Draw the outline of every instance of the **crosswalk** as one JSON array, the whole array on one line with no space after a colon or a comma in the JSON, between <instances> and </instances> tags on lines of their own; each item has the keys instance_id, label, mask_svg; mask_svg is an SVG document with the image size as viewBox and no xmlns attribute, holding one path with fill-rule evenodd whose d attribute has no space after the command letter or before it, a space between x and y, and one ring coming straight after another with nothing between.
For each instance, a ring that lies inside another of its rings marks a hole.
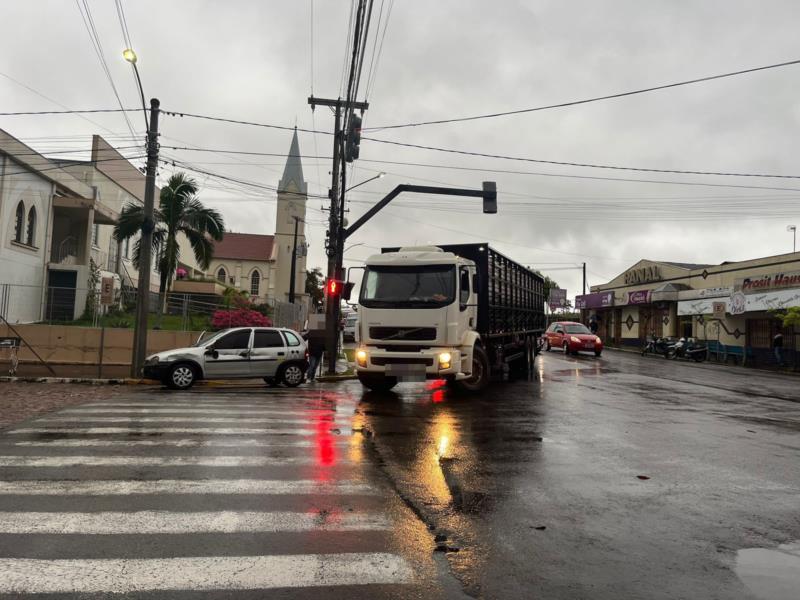
<instances>
[{"instance_id":1,"label":"crosswalk","mask_svg":"<svg viewBox=\"0 0 800 600\"><path fill-rule=\"evenodd\" d=\"M271 390L260 395L212 393L143 394L137 391L118 401L95 402L58 411L0 433L0 597L24 598L47 594L65 598L125 594L150 598L195 597L211 598L294 597L400 598L420 594L429 564L408 540L427 537L424 526L403 514L402 507L364 458L363 440L353 428L354 398L305 390Z\"/></svg>"}]
</instances>

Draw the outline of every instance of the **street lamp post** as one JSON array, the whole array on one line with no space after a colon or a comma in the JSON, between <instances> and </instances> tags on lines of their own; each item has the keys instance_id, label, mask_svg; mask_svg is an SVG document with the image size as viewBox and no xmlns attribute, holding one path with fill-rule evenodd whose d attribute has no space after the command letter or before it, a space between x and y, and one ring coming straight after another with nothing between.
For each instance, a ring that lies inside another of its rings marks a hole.
<instances>
[{"instance_id":1,"label":"street lamp post","mask_svg":"<svg viewBox=\"0 0 800 600\"><path fill-rule=\"evenodd\" d=\"M793 253L796 252L796 232L797 228L796 225L791 225L787 226L787 231L794 233L793 234Z\"/></svg>"},{"instance_id":2,"label":"street lamp post","mask_svg":"<svg viewBox=\"0 0 800 600\"><path fill-rule=\"evenodd\" d=\"M386 174L385 172L381 172L376 175L368 179L350 187L345 190L346 192L354 189L371 181L384 177Z\"/></svg>"}]
</instances>

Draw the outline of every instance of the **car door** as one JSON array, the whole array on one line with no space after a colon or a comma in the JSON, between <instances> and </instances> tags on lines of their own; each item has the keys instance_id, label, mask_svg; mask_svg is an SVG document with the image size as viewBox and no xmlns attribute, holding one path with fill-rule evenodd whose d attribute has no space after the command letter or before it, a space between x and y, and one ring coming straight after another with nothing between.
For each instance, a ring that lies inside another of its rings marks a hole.
<instances>
[{"instance_id":1,"label":"car door","mask_svg":"<svg viewBox=\"0 0 800 600\"><path fill-rule=\"evenodd\" d=\"M287 358L290 360L305 360L305 351L306 349L305 344L293 331L283 330L282 332L286 339L288 351Z\"/></svg>"},{"instance_id":2,"label":"car door","mask_svg":"<svg viewBox=\"0 0 800 600\"><path fill-rule=\"evenodd\" d=\"M248 328L234 330L218 339L208 348L205 357L205 378L231 378L246 377L250 375L249 359L251 344L252 330ZM207 352L213 347L213 352Z\"/></svg>"},{"instance_id":3,"label":"car door","mask_svg":"<svg viewBox=\"0 0 800 600\"><path fill-rule=\"evenodd\" d=\"M556 325L551 335L550 342L551 346L560 347L563 343L563 337L564 331L561 325Z\"/></svg>"},{"instance_id":4,"label":"car door","mask_svg":"<svg viewBox=\"0 0 800 600\"><path fill-rule=\"evenodd\" d=\"M250 372L253 377L275 377L279 364L286 358L287 354L284 340L279 331L272 329L255 329L254 334L253 346L250 356Z\"/></svg>"}]
</instances>

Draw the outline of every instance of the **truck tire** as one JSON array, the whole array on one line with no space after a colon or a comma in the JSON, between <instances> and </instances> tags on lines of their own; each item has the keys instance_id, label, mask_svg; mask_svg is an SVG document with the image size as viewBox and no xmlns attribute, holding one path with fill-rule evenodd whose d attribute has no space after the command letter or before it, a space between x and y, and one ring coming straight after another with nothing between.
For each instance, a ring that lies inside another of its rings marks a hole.
<instances>
[{"instance_id":1,"label":"truck tire","mask_svg":"<svg viewBox=\"0 0 800 600\"><path fill-rule=\"evenodd\" d=\"M396 377L391 377L378 374L371 374L358 372L358 378L362 385L375 392L386 392L392 389L398 382Z\"/></svg>"},{"instance_id":2,"label":"truck tire","mask_svg":"<svg viewBox=\"0 0 800 600\"><path fill-rule=\"evenodd\" d=\"M489 363L487 355L484 349L480 346L476 345L473 349L472 370L472 375L468 378L457 381L462 390L469 392L480 392L485 388L489 381Z\"/></svg>"}]
</instances>

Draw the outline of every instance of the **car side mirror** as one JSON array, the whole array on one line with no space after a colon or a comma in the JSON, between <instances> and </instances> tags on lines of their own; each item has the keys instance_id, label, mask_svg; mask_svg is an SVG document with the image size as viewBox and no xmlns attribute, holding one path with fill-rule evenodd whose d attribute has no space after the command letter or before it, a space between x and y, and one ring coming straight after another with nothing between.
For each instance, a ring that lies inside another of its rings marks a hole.
<instances>
[{"instance_id":1,"label":"car side mirror","mask_svg":"<svg viewBox=\"0 0 800 600\"><path fill-rule=\"evenodd\" d=\"M216 359L220 356L219 355L218 351L212 346L205 349L205 356L209 356L215 359Z\"/></svg>"}]
</instances>

